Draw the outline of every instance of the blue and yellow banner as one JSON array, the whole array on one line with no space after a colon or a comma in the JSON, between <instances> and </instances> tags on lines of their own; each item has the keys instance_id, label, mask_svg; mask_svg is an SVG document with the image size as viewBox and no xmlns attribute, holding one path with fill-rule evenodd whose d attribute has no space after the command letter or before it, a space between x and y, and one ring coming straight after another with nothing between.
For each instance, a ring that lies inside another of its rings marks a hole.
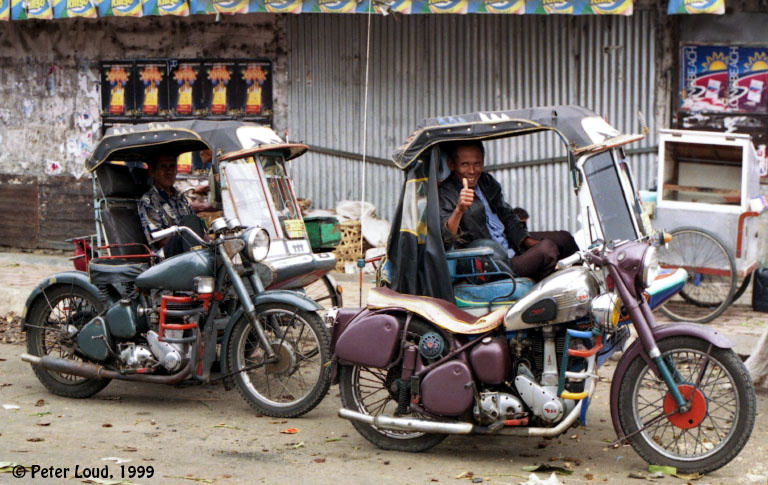
<instances>
[{"instance_id":1,"label":"blue and yellow banner","mask_svg":"<svg viewBox=\"0 0 768 485\"><path fill-rule=\"evenodd\" d=\"M712 14L723 15L725 12L725 0L670 0L668 7L668 14Z\"/></svg>"},{"instance_id":2,"label":"blue and yellow banner","mask_svg":"<svg viewBox=\"0 0 768 485\"><path fill-rule=\"evenodd\" d=\"M390 13L409 14L460 14L477 13L518 15L527 14L556 15L631 15L633 11L633 0L0 0L0 20L21 20L31 18L42 19L84 17L131 16L135 17L172 15L177 16L225 14L230 15L253 13L366 13L371 9L376 13L385 15ZM710 0L721 4L723 0Z\"/></svg>"}]
</instances>

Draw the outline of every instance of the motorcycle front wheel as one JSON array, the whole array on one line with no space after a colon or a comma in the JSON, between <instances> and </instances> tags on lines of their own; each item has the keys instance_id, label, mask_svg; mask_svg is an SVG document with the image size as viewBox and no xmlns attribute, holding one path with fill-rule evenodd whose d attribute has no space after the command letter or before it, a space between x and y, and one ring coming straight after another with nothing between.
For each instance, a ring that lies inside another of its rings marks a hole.
<instances>
[{"instance_id":1,"label":"motorcycle front wheel","mask_svg":"<svg viewBox=\"0 0 768 485\"><path fill-rule=\"evenodd\" d=\"M317 313L307 312L287 304L271 303L257 307L257 314L268 340L277 356L278 361L266 363L266 354L247 316L243 315L235 325L227 344L228 366L238 391L254 409L268 416L287 418L301 416L316 407L326 394L330 386L329 351L329 337L325 326Z\"/></svg>"},{"instance_id":2,"label":"motorcycle front wheel","mask_svg":"<svg viewBox=\"0 0 768 485\"><path fill-rule=\"evenodd\" d=\"M30 319L27 328L27 350L30 355L41 357L49 355L77 362L88 362L78 351L75 340L77 331L81 330L90 320L97 316L103 306L96 296L76 286L66 286L62 285L45 290L46 299L40 300L30 311ZM34 364L32 367L39 381L51 392L60 396L74 398L87 398L99 392L109 384L110 379L93 379L50 371Z\"/></svg>"},{"instance_id":3,"label":"motorcycle front wheel","mask_svg":"<svg viewBox=\"0 0 768 485\"><path fill-rule=\"evenodd\" d=\"M618 407L620 421L625 437L645 428L627 439L638 454L649 463L674 466L682 473L708 473L725 465L738 455L748 440L754 426L756 411L756 399L754 389L747 370L732 350L718 348L696 337L679 336L665 339L657 343L663 358L669 368L683 397L691 403L690 410L682 414L674 412L677 408L665 383L651 370L642 357L637 356L630 364L621 380Z\"/></svg>"}]
</instances>

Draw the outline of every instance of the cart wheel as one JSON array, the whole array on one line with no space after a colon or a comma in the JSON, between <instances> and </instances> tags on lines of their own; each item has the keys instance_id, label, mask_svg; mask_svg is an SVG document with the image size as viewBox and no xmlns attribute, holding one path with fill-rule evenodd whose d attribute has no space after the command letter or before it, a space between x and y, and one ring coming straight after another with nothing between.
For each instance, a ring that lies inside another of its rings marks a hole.
<instances>
[{"instance_id":1,"label":"cart wheel","mask_svg":"<svg viewBox=\"0 0 768 485\"><path fill-rule=\"evenodd\" d=\"M659 248L659 260L662 267L680 267L688 271L688 279L681 292L660 307L663 314L675 321L687 321L706 324L721 314L731 302L736 288L736 265L733 256L716 236L707 230L687 227L672 231L672 239L667 248Z\"/></svg>"},{"instance_id":2,"label":"cart wheel","mask_svg":"<svg viewBox=\"0 0 768 485\"><path fill-rule=\"evenodd\" d=\"M744 279L739 282L738 288L734 294L731 301L733 303L737 302L741 296L742 296L749 286L752 277L752 273L749 273Z\"/></svg>"},{"instance_id":3,"label":"cart wheel","mask_svg":"<svg viewBox=\"0 0 768 485\"><path fill-rule=\"evenodd\" d=\"M330 276L324 275L323 277L304 287L305 295L325 308L319 311L323 316L326 310L335 307L343 307L342 293L337 290L337 285Z\"/></svg>"}]
</instances>

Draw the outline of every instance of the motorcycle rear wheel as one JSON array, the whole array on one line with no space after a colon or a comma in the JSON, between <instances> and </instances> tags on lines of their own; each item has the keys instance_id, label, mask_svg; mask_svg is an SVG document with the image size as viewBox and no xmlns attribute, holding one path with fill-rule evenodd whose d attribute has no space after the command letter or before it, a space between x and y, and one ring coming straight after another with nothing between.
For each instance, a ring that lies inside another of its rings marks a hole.
<instances>
[{"instance_id":1,"label":"motorcycle rear wheel","mask_svg":"<svg viewBox=\"0 0 768 485\"><path fill-rule=\"evenodd\" d=\"M387 376L394 371L397 377L401 374L399 365L391 370L370 368L361 366L342 366L339 370L339 387L343 406L347 409L373 416L385 414L394 415L397 408L397 400L396 393L392 391L388 385L392 380ZM380 430L374 426L356 421L352 421L353 425L363 437L381 449L409 452L420 452L428 450L440 443L447 437L443 434L430 434L418 432ZM422 417L414 415L410 417Z\"/></svg>"},{"instance_id":2,"label":"motorcycle rear wheel","mask_svg":"<svg viewBox=\"0 0 768 485\"><path fill-rule=\"evenodd\" d=\"M733 351L712 346L707 360L710 343L698 338L685 336L666 338L657 343L663 357L669 365L684 397L691 398L692 408L686 414L670 414L676 407L665 383L654 374L642 357L637 356L629 366L624 376L614 377L621 379L618 407L620 422L625 436L635 432L646 424L645 430L627 439L635 450L648 463L674 466L682 473L707 473L720 468L735 458L748 441L755 422L756 400L754 389L747 370ZM652 424L646 425L655 418L661 418Z\"/></svg>"},{"instance_id":3,"label":"motorcycle rear wheel","mask_svg":"<svg viewBox=\"0 0 768 485\"><path fill-rule=\"evenodd\" d=\"M265 364L266 356L255 331L245 315L236 323L227 344L228 365L230 372L234 372L233 380L239 392L253 408L267 416L287 418L300 416L315 408L323 398L330 387L329 350L329 337L325 326L317 313L302 311L288 304L271 303L257 307L257 313L267 337L279 358L277 362Z\"/></svg>"},{"instance_id":4,"label":"motorcycle rear wheel","mask_svg":"<svg viewBox=\"0 0 768 485\"><path fill-rule=\"evenodd\" d=\"M39 301L31 310L29 324L27 331L27 353L40 357L51 355L72 361L87 362L88 360L78 353L75 342L69 335L68 326L72 325L79 330L100 312L103 306L96 296L76 286L61 285L45 290L46 298ZM32 365L33 370L40 381L48 390L57 395L72 398L88 398L105 388L111 379L94 379L81 377L50 371L36 365Z\"/></svg>"}]
</instances>

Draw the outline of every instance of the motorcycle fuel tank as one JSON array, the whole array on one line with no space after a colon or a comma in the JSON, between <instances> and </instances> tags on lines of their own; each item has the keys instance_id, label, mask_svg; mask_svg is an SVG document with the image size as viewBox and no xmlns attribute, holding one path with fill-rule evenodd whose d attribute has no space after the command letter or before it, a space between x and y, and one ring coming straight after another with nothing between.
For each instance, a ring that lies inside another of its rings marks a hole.
<instances>
[{"instance_id":1,"label":"motorcycle fuel tank","mask_svg":"<svg viewBox=\"0 0 768 485\"><path fill-rule=\"evenodd\" d=\"M600 294L599 284L588 268L581 266L574 266L554 273L533 286L530 291L513 305L508 311L505 317L505 327L506 331L512 331L571 321L588 315L590 310L590 301Z\"/></svg>"},{"instance_id":2,"label":"motorcycle fuel tank","mask_svg":"<svg viewBox=\"0 0 768 485\"><path fill-rule=\"evenodd\" d=\"M212 250L203 249L190 251L169 258L147 270L137 277L135 281L135 287L150 289L161 289L175 291L192 291L194 277L213 277L215 265L215 256Z\"/></svg>"}]
</instances>

